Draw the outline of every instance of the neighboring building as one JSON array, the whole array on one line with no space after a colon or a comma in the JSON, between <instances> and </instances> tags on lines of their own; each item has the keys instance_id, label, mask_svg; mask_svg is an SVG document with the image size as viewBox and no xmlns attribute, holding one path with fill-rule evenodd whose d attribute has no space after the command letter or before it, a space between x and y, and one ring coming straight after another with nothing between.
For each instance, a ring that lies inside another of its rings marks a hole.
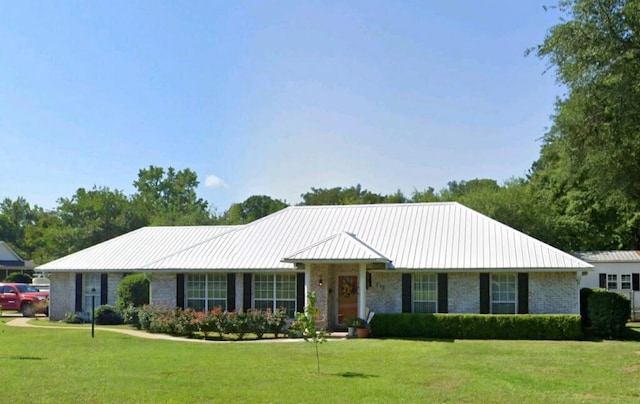
<instances>
[{"instance_id":1,"label":"neighboring building","mask_svg":"<svg viewBox=\"0 0 640 404\"><path fill-rule=\"evenodd\" d=\"M626 296L630 299L632 308L632 320L640 320L640 251L593 251L589 252L579 252L574 255L585 261L591 263L595 269L581 278L581 287L598 288L602 288L620 293Z\"/></svg>"},{"instance_id":2,"label":"neighboring building","mask_svg":"<svg viewBox=\"0 0 640 404\"><path fill-rule=\"evenodd\" d=\"M114 304L116 286L126 273L145 272L150 280L152 305L191 307L200 310L221 306L227 310L254 308L262 309L284 307L291 314L303 310L307 291L315 291L324 324L333 329L352 316L365 317L366 312L515 313L579 313L579 278L591 265L455 202L442 203L290 207L246 225L231 227L153 227L143 228L36 268L51 278L51 319L62 319L66 312L87 311L91 289L95 289L101 303Z\"/></svg>"},{"instance_id":3,"label":"neighboring building","mask_svg":"<svg viewBox=\"0 0 640 404\"><path fill-rule=\"evenodd\" d=\"M34 265L33 261L25 261L7 245L4 241L0 241L0 282L10 275L12 273L17 272L32 271L35 265Z\"/></svg>"}]
</instances>

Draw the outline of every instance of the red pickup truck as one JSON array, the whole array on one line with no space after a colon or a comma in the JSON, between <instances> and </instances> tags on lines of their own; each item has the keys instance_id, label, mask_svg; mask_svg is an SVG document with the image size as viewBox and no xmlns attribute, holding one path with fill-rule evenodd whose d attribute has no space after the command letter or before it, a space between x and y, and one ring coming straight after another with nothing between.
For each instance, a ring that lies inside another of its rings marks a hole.
<instances>
[{"instance_id":1,"label":"red pickup truck","mask_svg":"<svg viewBox=\"0 0 640 404\"><path fill-rule=\"evenodd\" d=\"M0 283L0 307L4 310L17 310L21 312L23 316L28 317L40 311L48 315L48 304L44 304L49 297L49 292L40 292L37 288L30 284L12 283Z\"/></svg>"}]
</instances>

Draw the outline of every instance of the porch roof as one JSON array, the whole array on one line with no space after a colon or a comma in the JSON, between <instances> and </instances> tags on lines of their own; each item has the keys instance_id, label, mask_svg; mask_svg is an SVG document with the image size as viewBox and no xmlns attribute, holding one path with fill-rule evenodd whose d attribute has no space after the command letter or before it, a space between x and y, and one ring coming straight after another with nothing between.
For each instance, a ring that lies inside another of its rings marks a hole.
<instances>
[{"instance_id":1,"label":"porch roof","mask_svg":"<svg viewBox=\"0 0 640 404\"><path fill-rule=\"evenodd\" d=\"M363 241L359 239L353 234L346 232L340 232L299 250L283 259L282 262L362 262L364 263L377 262L389 263L391 260L378 252Z\"/></svg>"}]
</instances>

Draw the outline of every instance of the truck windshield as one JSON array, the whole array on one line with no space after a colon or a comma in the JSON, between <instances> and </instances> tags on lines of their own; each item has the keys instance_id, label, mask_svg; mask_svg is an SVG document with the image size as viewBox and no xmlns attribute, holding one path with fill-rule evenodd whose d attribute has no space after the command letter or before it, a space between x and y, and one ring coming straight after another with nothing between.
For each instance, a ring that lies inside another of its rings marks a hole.
<instances>
[{"instance_id":1,"label":"truck windshield","mask_svg":"<svg viewBox=\"0 0 640 404\"><path fill-rule=\"evenodd\" d=\"M30 285L16 285L16 286L21 293L30 292L37 292L40 291L36 288Z\"/></svg>"}]
</instances>

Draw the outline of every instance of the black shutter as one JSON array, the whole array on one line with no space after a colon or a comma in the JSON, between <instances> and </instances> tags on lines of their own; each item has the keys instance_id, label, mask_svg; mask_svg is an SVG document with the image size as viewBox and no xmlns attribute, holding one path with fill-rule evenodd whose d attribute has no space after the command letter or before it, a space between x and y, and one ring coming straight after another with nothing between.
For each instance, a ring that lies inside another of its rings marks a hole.
<instances>
[{"instance_id":1,"label":"black shutter","mask_svg":"<svg viewBox=\"0 0 640 404\"><path fill-rule=\"evenodd\" d=\"M437 279L438 291L437 289L438 303L438 313L448 313L448 275L445 273L438 273Z\"/></svg>"},{"instance_id":2,"label":"black shutter","mask_svg":"<svg viewBox=\"0 0 640 404\"><path fill-rule=\"evenodd\" d=\"M243 276L243 305L242 310L246 311L250 309L252 300L251 296L252 294L252 274L246 272Z\"/></svg>"},{"instance_id":3,"label":"black shutter","mask_svg":"<svg viewBox=\"0 0 640 404\"><path fill-rule=\"evenodd\" d=\"M298 273L296 276L296 283L297 301L296 312L303 312L306 304L306 299L304 291L305 291L305 273Z\"/></svg>"},{"instance_id":4,"label":"black shutter","mask_svg":"<svg viewBox=\"0 0 640 404\"><path fill-rule=\"evenodd\" d=\"M180 308L185 308L185 275L183 274L176 274L176 306Z\"/></svg>"},{"instance_id":5,"label":"black shutter","mask_svg":"<svg viewBox=\"0 0 640 404\"><path fill-rule=\"evenodd\" d=\"M79 312L83 311L83 284L82 286L83 280L82 273L76 273L75 280L76 283L75 288L75 312Z\"/></svg>"},{"instance_id":6,"label":"black shutter","mask_svg":"<svg viewBox=\"0 0 640 404\"><path fill-rule=\"evenodd\" d=\"M528 303L528 273L518 273L518 314L528 314L529 310Z\"/></svg>"},{"instance_id":7,"label":"black shutter","mask_svg":"<svg viewBox=\"0 0 640 404\"><path fill-rule=\"evenodd\" d=\"M100 305L104 305L108 304L108 274L104 273L102 273L100 279Z\"/></svg>"},{"instance_id":8,"label":"black shutter","mask_svg":"<svg viewBox=\"0 0 640 404\"><path fill-rule=\"evenodd\" d=\"M402 273L402 313L412 313L412 281L411 274L407 273Z\"/></svg>"},{"instance_id":9,"label":"black shutter","mask_svg":"<svg viewBox=\"0 0 640 404\"><path fill-rule=\"evenodd\" d=\"M487 273L481 273L479 278L480 280L480 314L490 314L490 275Z\"/></svg>"},{"instance_id":10,"label":"black shutter","mask_svg":"<svg viewBox=\"0 0 640 404\"><path fill-rule=\"evenodd\" d=\"M599 287L602 288L606 289L607 288L606 283L606 278L607 278L605 273L600 273L599 276Z\"/></svg>"},{"instance_id":11,"label":"black shutter","mask_svg":"<svg viewBox=\"0 0 640 404\"><path fill-rule=\"evenodd\" d=\"M633 274L632 275L632 290L636 291L640 291L640 275L639 273L635 273Z\"/></svg>"},{"instance_id":12,"label":"black shutter","mask_svg":"<svg viewBox=\"0 0 640 404\"><path fill-rule=\"evenodd\" d=\"M234 311L235 309L236 290L235 285L235 280L236 278L235 273L227 273L227 306L226 311Z\"/></svg>"}]
</instances>

